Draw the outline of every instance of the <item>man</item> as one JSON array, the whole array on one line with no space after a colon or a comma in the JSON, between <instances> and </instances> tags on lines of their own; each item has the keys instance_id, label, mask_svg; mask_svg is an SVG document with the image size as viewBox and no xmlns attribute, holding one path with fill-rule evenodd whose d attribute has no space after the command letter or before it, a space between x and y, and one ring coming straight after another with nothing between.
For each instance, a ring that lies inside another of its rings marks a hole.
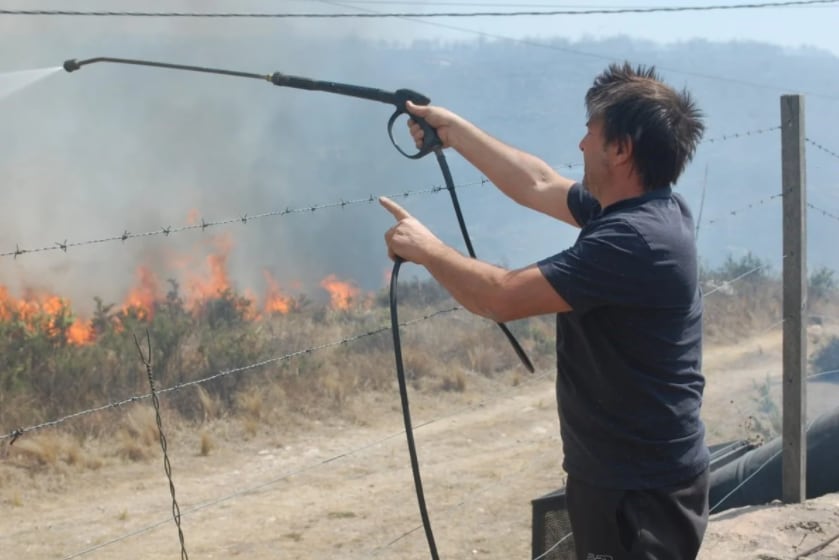
<instances>
[{"instance_id":1,"label":"man","mask_svg":"<svg viewBox=\"0 0 839 560\"><path fill-rule=\"evenodd\" d=\"M458 151L515 202L582 229L574 246L525 268L508 270L467 257L444 244L410 214L388 198L379 201L399 222L385 234L389 254L423 265L466 309L499 323L547 313L557 313L557 395L567 483L566 496L578 559L683 559L696 557L707 524L709 459L700 412L704 380L700 370L702 309L692 215L683 199L671 189L693 155L704 130L701 114L687 91L677 92L661 82L653 68L612 65L596 78L586 95L587 131L579 144L585 164L582 185L559 175L542 160L500 142L461 117L440 107L408 105L408 110L434 127L445 145ZM419 146L423 131L412 121L411 132Z\"/></svg>"}]
</instances>

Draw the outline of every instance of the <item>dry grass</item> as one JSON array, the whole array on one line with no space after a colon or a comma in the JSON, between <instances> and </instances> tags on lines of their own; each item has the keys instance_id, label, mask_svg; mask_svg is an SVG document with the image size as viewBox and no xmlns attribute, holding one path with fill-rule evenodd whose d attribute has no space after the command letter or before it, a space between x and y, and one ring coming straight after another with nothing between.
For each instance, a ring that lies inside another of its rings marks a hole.
<instances>
[{"instance_id":1,"label":"dry grass","mask_svg":"<svg viewBox=\"0 0 839 560\"><path fill-rule=\"evenodd\" d=\"M68 434L57 432L46 432L17 441L10 452L12 458L27 466L54 467L62 463L68 465L84 465L84 453L80 446L78 441Z\"/></svg>"},{"instance_id":2,"label":"dry grass","mask_svg":"<svg viewBox=\"0 0 839 560\"><path fill-rule=\"evenodd\" d=\"M222 409L222 404L218 398L214 397L203 387L199 385L197 388L197 394L202 413L202 419L204 423L220 417Z\"/></svg>"},{"instance_id":3,"label":"dry grass","mask_svg":"<svg viewBox=\"0 0 839 560\"><path fill-rule=\"evenodd\" d=\"M159 444L159 435L154 411L146 407L141 408L135 408L126 414L122 430L117 434L117 446L116 455L131 461L145 461L154 456Z\"/></svg>"},{"instance_id":4,"label":"dry grass","mask_svg":"<svg viewBox=\"0 0 839 560\"><path fill-rule=\"evenodd\" d=\"M341 419L363 426L369 406L396 395L396 377L391 335L387 330L340 346L305 353L254 370L233 374L188 390L161 395L167 439L181 431L202 457L214 453L218 441L230 437L252 438L281 426L285 431L318 419ZM322 345L388 325L387 309L358 309L344 313L320 309L276 316L252 325L237 326L226 340L202 339L196 331L186 335L172 363L178 372L155 372L163 387L229 368ZM483 378L497 379L508 374L511 386L517 386L525 379L516 356L495 324L460 311L409 325L400 330L406 376L414 391L464 393L473 386L480 387ZM145 461L159 454L159 438L153 410L145 400L120 410L86 416L66 425L69 435L55 431L27 434L0 455L0 465L9 460L40 470L67 467L94 469L104 466L110 456L129 461ZM777 323L781 317L779 283L771 279L752 284L736 283L732 294L716 293L705 300L705 325L708 344L733 343ZM539 317L510 325L517 337L539 370L554 368L554 317ZM27 417L43 419L31 395L25 394L16 399L0 393L4 419L17 410L35 410ZM435 308L404 305L399 318L406 321L427 316ZM839 302L823 300L814 312L833 317L839 314ZM811 331L813 346L825 339L817 328ZM129 394L140 394L148 389L137 381ZM66 411L75 409L75 400L61 404ZM437 309L446 309L451 301L435 303ZM123 392L107 386L105 390L124 397ZM96 442L95 452L87 443ZM27 425L16 420L10 425Z\"/></svg>"},{"instance_id":5,"label":"dry grass","mask_svg":"<svg viewBox=\"0 0 839 560\"><path fill-rule=\"evenodd\" d=\"M213 437L210 433L205 430L203 430L200 435L200 441L199 452L201 456L208 456L215 447L216 446L215 441Z\"/></svg>"},{"instance_id":6,"label":"dry grass","mask_svg":"<svg viewBox=\"0 0 839 560\"><path fill-rule=\"evenodd\" d=\"M708 343L729 343L738 341L752 335L757 331L769 328L782 319L782 295L780 282L767 280L756 284L746 282L733 285L730 292L719 291L706 297L704 301L704 335Z\"/></svg>"},{"instance_id":7,"label":"dry grass","mask_svg":"<svg viewBox=\"0 0 839 560\"><path fill-rule=\"evenodd\" d=\"M443 376L440 383L439 388L440 390L448 392L456 392L463 393L466 389L466 375L463 371L459 369Z\"/></svg>"}]
</instances>

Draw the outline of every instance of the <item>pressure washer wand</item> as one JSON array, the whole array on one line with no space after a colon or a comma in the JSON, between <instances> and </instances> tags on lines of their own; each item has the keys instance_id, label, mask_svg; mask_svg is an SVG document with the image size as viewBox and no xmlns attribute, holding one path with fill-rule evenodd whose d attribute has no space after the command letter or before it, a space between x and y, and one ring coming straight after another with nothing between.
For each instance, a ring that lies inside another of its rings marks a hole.
<instances>
[{"instance_id":1,"label":"pressure washer wand","mask_svg":"<svg viewBox=\"0 0 839 560\"><path fill-rule=\"evenodd\" d=\"M89 64L99 62L106 62L155 67L169 69L209 73L269 81L278 86L313 91L320 91L386 103L394 106L396 110L388 121L388 134L393 145L401 154L411 159L418 159L430 153L437 147L442 147L442 143L433 127L420 118L412 117L425 131L423 145L417 153L407 153L397 144L393 136L393 126L399 116L407 113L405 103L409 100L418 105L426 105L431 102L427 96L409 89L400 89L392 92L380 89L328 81L316 80L276 72L272 74L260 74L205 67L131 59L104 57L99 57L79 61L71 59L64 62L63 67L69 73Z\"/></svg>"}]
</instances>

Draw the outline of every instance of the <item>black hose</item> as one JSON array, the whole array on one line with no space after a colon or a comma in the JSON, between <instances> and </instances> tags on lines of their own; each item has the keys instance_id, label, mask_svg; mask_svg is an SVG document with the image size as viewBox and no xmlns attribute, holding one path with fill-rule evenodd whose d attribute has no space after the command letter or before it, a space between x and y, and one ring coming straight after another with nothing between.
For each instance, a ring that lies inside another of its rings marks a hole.
<instances>
[{"instance_id":1,"label":"black hose","mask_svg":"<svg viewBox=\"0 0 839 560\"><path fill-rule=\"evenodd\" d=\"M413 436L405 375L402 357L397 308L397 283L400 266L404 261L399 257L395 257L392 271L390 285L390 310L395 360L405 428L415 488L421 516L432 559L437 560L439 559L426 505L423 491L416 448Z\"/></svg>"},{"instance_id":2,"label":"black hose","mask_svg":"<svg viewBox=\"0 0 839 560\"><path fill-rule=\"evenodd\" d=\"M456 216L469 256L473 258L477 258L469 235L456 193L452 176L449 168L442 148L438 147L434 151L452 201ZM504 323L496 323L505 335L522 363L530 373L534 373L535 369L530 359L515 337Z\"/></svg>"}]
</instances>

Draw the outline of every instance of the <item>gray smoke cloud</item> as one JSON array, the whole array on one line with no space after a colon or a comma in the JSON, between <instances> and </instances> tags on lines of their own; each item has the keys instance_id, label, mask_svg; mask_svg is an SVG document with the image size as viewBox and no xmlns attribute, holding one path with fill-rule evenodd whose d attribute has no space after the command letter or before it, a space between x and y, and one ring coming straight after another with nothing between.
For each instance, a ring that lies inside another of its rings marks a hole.
<instances>
[{"instance_id":1,"label":"gray smoke cloud","mask_svg":"<svg viewBox=\"0 0 839 560\"><path fill-rule=\"evenodd\" d=\"M209 221L418 188L439 180L429 162L420 174L390 146L384 127L392 109L384 105L324 94L284 89L256 80L103 63L87 66L71 74L61 71L0 100L3 127L0 172L4 182L0 251L29 248L182 225L201 218ZM231 246L228 263L234 287L262 295L265 285L263 270L269 270L285 288L294 286L314 297L326 296L317 284L329 273L357 283L364 289L381 288L388 265L381 236L390 221L383 211L365 204L226 226L165 237L157 236L5 259L0 270L0 283L19 295L26 288L42 289L72 298L75 309L90 308L94 296L120 302L135 281L138 265L150 267L160 279L211 275L205 261L221 235ZM268 74L272 71L393 89L411 84L393 84L370 46L364 48L365 21L231 20L130 18L31 17L0 17L0 71L10 72L57 66L67 59L107 56L199 65ZM230 11L229 2L133 2L119 5L124 10ZM274 2L236 3L236 11L279 11ZM110 2L89 2L83 9L114 9Z\"/></svg>"}]
</instances>

